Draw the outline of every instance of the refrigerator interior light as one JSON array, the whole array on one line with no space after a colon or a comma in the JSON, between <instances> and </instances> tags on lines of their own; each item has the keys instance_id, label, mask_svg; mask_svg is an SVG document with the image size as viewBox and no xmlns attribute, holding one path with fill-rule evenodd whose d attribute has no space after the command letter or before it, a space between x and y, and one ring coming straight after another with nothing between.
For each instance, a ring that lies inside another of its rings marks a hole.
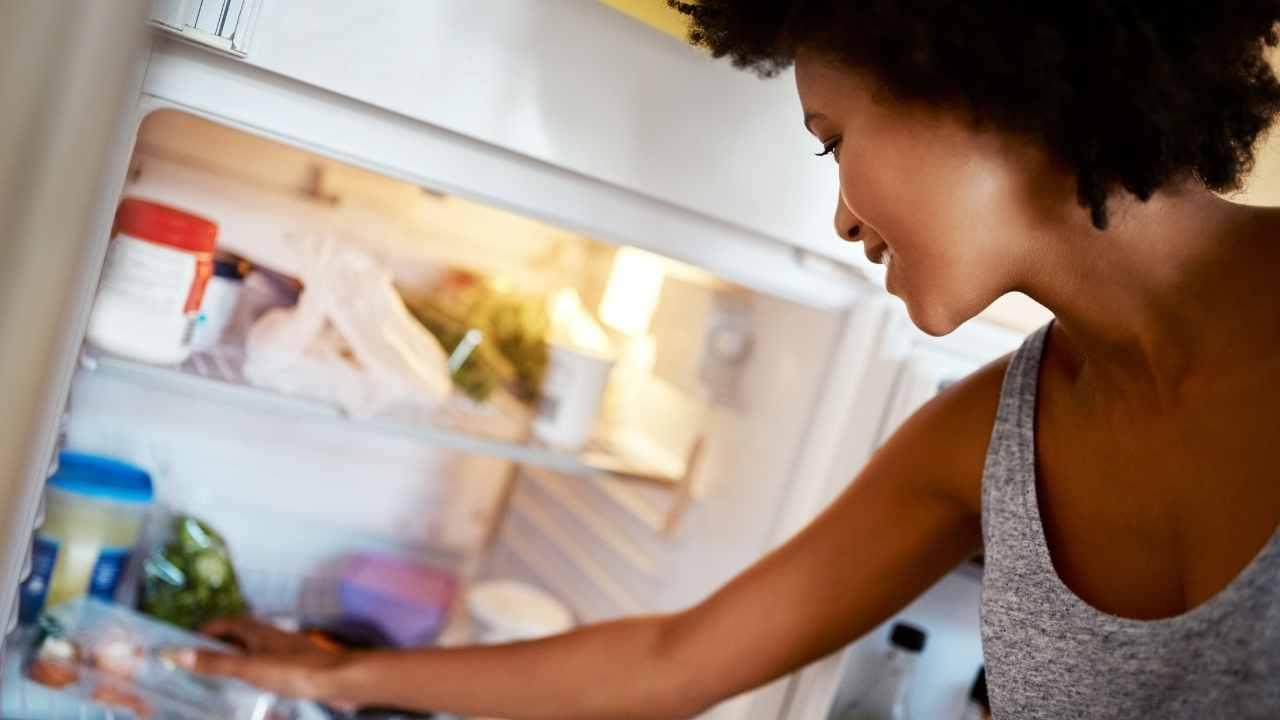
<instances>
[{"instance_id":1,"label":"refrigerator interior light","mask_svg":"<svg viewBox=\"0 0 1280 720\"><path fill-rule=\"evenodd\" d=\"M551 326L550 337L552 342L599 355L611 355L613 348L607 334L595 320L582 302L581 297L575 289L567 287L556 292L550 303Z\"/></svg>"},{"instance_id":2,"label":"refrigerator interior light","mask_svg":"<svg viewBox=\"0 0 1280 720\"><path fill-rule=\"evenodd\" d=\"M630 247L617 250L605 291L599 307L599 316L605 324L621 333L631 337L638 337L646 334L660 297L664 280L664 260L658 256Z\"/></svg>"}]
</instances>

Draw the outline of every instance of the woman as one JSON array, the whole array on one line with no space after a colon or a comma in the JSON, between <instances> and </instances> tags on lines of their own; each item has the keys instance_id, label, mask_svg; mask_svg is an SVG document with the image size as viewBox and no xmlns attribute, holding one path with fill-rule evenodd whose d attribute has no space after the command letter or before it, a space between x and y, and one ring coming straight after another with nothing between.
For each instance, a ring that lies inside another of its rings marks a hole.
<instances>
[{"instance_id":1,"label":"woman","mask_svg":"<svg viewBox=\"0 0 1280 720\"><path fill-rule=\"evenodd\" d=\"M886 283L924 332L945 335L1006 292L1020 290L1052 309L1057 319L1014 353L967 378L924 407L881 448L844 494L806 530L698 606L681 613L601 624L551 639L502 647L345 655L320 652L295 638L242 621L218 623L210 631L239 636L252 650L247 657L185 654L183 661L200 671L237 676L286 693L370 705L418 707L517 718L685 718L828 654L880 624L973 552L986 552L982 626L991 699L996 718L1280 718L1280 499L1273 440L1280 403L1280 212L1228 203L1213 193L1234 188L1251 165L1253 145L1280 106L1280 86L1263 55L1275 43L1280 2L1177 2L973 3L900 0L704 1L679 8L693 19L692 40L767 76L794 62L805 125L839 167L836 232L888 267Z\"/></svg>"}]
</instances>

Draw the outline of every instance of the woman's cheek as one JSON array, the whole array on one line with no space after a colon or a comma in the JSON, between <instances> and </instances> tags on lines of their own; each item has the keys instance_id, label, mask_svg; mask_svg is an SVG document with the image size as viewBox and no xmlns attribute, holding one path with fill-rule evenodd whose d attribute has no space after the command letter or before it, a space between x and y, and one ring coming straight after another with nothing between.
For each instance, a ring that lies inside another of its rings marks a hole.
<instances>
[{"instance_id":1,"label":"woman's cheek","mask_svg":"<svg viewBox=\"0 0 1280 720\"><path fill-rule=\"evenodd\" d=\"M901 229L886 275L886 289L904 302L913 321L921 330L932 335L946 335L985 307L981 299L986 294L984 273L973 269L974 259L965 252L968 239L952 222L931 222L923 216L911 231Z\"/></svg>"}]
</instances>

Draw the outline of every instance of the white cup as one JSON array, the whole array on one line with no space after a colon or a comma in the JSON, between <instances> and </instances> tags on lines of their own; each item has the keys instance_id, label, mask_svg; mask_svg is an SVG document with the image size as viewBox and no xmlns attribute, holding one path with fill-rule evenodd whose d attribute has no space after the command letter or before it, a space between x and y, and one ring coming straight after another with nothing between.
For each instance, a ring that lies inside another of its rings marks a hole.
<instances>
[{"instance_id":1,"label":"white cup","mask_svg":"<svg viewBox=\"0 0 1280 720\"><path fill-rule=\"evenodd\" d=\"M565 632L573 628L574 622L572 612L552 595L536 587L514 580L500 579L481 582L468 591L465 598L473 629L473 641L482 644L498 644L537 639Z\"/></svg>"},{"instance_id":2,"label":"white cup","mask_svg":"<svg viewBox=\"0 0 1280 720\"><path fill-rule=\"evenodd\" d=\"M591 435L615 361L612 357L581 350L552 342L549 346L548 366L542 385L542 398L533 427L534 435L551 446L571 451L581 449Z\"/></svg>"}]
</instances>

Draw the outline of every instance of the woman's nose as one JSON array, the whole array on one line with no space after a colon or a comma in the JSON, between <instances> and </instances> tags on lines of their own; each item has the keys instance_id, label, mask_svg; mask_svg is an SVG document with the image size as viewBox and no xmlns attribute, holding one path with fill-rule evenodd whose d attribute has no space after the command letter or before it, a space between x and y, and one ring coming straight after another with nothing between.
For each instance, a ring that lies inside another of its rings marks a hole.
<instances>
[{"instance_id":1,"label":"woman's nose","mask_svg":"<svg viewBox=\"0 0 1280 720\"><path fill-rule=\"evenodd\" d=\"M834 228L837 235L843 240L851 242L859 240L860 230L860 223L849 210L841 195L838 193L834 221Z\"/></svg>"}]
</instances>

